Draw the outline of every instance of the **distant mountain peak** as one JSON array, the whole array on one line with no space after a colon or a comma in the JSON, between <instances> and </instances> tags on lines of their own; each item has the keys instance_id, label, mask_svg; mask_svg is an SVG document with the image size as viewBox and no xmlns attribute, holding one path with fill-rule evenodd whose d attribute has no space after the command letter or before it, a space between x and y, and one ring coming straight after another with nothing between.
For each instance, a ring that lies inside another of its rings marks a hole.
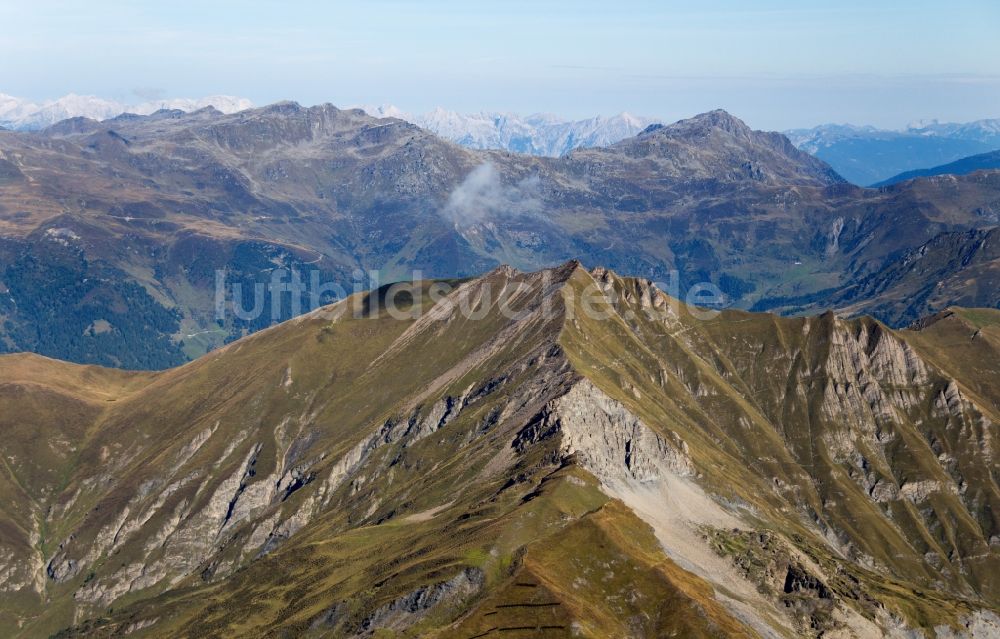
<instances>
[{"instance_id":1,"label":"distant mountain peak","mask_svg":"<svg viewBox=\"0 0 1000 639\"><path fill-rule=\"evenodd\" d=\"M738 135L749 135L753 130L741 120L722 109L716 109L677 122L665 128L673 132L706 132L712 130L719 130Z\"/></svg>"},{"instance_id":2,"label":"distant mountain peak","mask_svg":"<svg viewBox=\"0 0 1000 639\"><path fill-rule=\"evenodd\" d=\"M660 175L672 175L683 180L714 180L720 182L816 186L826 186L842 183L843 179L825 163L795 148L791 142L780 133L755 131L740 119L720 108L667 125L650 125L635 137L625 139L609 147L608 152L650 159L658 162Z\"/></svg>"},{"instance_id":3,"label":"distant mountain peak","mask_svg":"<svg viewBox=\"0 0 1000 639\"><path fill-rule=\"evenodd\" d=\"M211 105L209 105L191 112L193 114L210 114L214 115L217 114L222 115L223 113L222 111Z\"/></svg>"},{"instance_id":4,"label":"distant mountain peak","mask_svg":"<svg viewBox=\"0 0 1000 639\"><path fill-rule=\"evenodd\" d=\"M258 112L266 114L291 114L298 113L306 109L298 102L291 100L284 100L269 104L259 109Z\"/></svg>"}]
</instances>

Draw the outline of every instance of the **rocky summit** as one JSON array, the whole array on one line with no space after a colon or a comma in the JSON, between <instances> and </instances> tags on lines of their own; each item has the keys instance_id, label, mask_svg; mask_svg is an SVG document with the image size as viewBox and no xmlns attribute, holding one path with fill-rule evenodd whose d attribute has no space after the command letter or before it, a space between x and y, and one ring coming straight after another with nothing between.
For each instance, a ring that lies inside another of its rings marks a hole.
<instances>
[{"instance_id":1,"label":"rocky summit","mask_svg":"<svg viewBox=\"0 0 1000 639\"><path fill-rule=\"evenodd\" d=\"M0 494L0 635L7 637L562 637L991 637L1000 632L1000 495L996 438L1000 412L1000 311L951 307L901 331L870 318L843 319L831 314L792 318L733 310L715 313L682 304L643 280L572 263L530 274L503 267L471 280L415 282L362 293L230 344L185 365L160 372L132 372L66 363L30 354L0 356ZM229 137L235 124L198 139L198 148L252 149L260 139ZM306 155L318 121L306 119L280 135ZM642 163L661 132L651 130L625 148ZM274 171L294 169L262 151L251 156ZM841 188L813 162L815 188ZM586 150L565 160L573 167L592 163ZM359 174L361 183L389 179L384 171ZM101 130L92 135L113 147L125 143ZM371 128L355 153L385 133ZM441 166L411 145L417 161ZM108 181L123 179L106 163ZM52 154L68 148L52 137ZM388 122L384 129L421 132ZM762 157L761 178L773 179Z\"/></svg>"},{"instance_id":2,"label":"rocky summit","mask_svg":"<svg viewBox=\"0 0 1000 639\"><path fill-rule=\"evenodd\" d=\"M192 112L164 109L145 116L126 114L104 121L74 117L37 132L0 131L0 352L30 351L59 359L133 369L166 369L296 313L265 302L258 316L216 316L217 275L251 291L278 272L294 272L352 290L354 272L374 273L382 283L418 277L473 277L502 263L533 271L575 258L666 284L681 296L697 284L717 287L726 306L802 315L832 309L844 314L869 313L897 328L957 304L997 305L996 289L984 286L979 275L996 271L995 259L976 271L961 259L937 258L923 262L950 286L933 290L899 272L900 259L920 253L988 256L972 238L966 249L956 244L997 226L1000 209L1000 171L919 178L877 190L846 184L827 164L797 149L781 134L755 131L725 111L712 111L667 126L655 125L605 148L579 149L557 158L467 149L399 119L370 117L361 111L285 102L225 115L211 106Z\"/></svg>"}]
</instances>

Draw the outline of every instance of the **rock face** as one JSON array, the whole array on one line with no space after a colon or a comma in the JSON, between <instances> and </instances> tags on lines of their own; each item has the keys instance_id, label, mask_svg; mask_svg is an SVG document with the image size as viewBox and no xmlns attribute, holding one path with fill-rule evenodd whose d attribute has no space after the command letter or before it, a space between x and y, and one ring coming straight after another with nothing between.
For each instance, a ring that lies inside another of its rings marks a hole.
<instances>
[{"instance_id":1,"label":"rock face","mask_svg":"<svg viewBox=\"0 0 1000 639\"><path fill-rule=\"evenodd\" d=\"M377 609L361 622L361 629L367 631L383 628L393 628L404 629L409 627L433 608L449 602L461 603L477 593L483 587L484 577L481 571L471 568L464 571L447 581L420 588Z\"/></svg>"},{"instance_id":2,"label":"rock face","mask_svg":"<svg viewBox=\"0 0 1000 639\"><path fill-rule=\"evenodd\" d=\"M388 631L466 636L531 628L589 636L992 636L1000 599L1000 495L995 440L1000 408L1000 314L959 308L900 332L871 319L789 318L730 311L707 318L661 293L650 282L571 264L529 275L504 267L433 296L429 280L408 288L420 312L394 318L379 290L253 335L182 367L158 373L128 373L20 355L0 357L0 448L7 465L0 487L10 498L0 517L0 634L7 636L153 636L365 636ZM355 301L372 312L364 318L351 313Z\"/></svg>"},{"instance_id":3,"label":"rock face","mask_svg":"<svg viewBox=\"0 0 1000 639\"><path fill-rule=\"evenodd\" d=\"M826 164L795 148L780 134L754 131L729 113L714 111L667 126L653 126L608 147L578 150L556 159L462 148L402 120L372 118L359 111L281 103L237 113L163 111L102 121L73 119L34 133L0 133L0 348L131 369L163 369L312 307L314 301L369 288L371 281L356 282L355 271L376 272L383 282L412 277L471 277L505 262L527 271L578 258L665 283L683 298L696 283L717 285L730 304L791 311L838 305L862 312L878 290L854 289L859 295L844 299L840 288L896 265L899 256L937 238L996 225L1000 172L921 180L879 191L848 186ZM966 271L924 304L935 313L965 297L985 271ZM224 273L226 317L217 323L217 273ZM901 326L917 319L915 308L884 317ZM291 284L293 270L307 289L297 296L277 289ZM903 282L900 295L914 295L915 282Z\"/></svg>"},{"instance_id":4,"label":"rock face","mask_svg":"<svg viewBox=\"0 0 1000 639\"><path fill-rule=\"evenodd\" d=\"M687 477L695 472L690 460L683 451L685 444L680 440L675 447L648 427L619 402L610 398L588 381L582 381L561 397L553 402L545 413L518 435L515 446L522 450L546 437L557 436L561 439L561 455L574 456L581 465L602 481L636 480L641 482L658 480L665 472Z\"/></svg>"}]
</instances>

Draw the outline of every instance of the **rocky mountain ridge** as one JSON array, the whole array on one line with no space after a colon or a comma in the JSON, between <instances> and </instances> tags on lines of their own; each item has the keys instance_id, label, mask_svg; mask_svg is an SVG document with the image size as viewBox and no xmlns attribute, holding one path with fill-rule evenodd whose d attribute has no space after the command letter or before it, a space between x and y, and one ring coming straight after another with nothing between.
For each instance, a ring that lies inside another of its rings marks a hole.
<instances>
[{"instance_id":1,"label":"rocky mountain ridge","mask_svg":"<svg viewBox=\"0 0 1000 639\"><path fill-rule=\"evenodd\" d=\"M623 278L602 268L587 272L576 262L531 275L504 268L461 284L421 282L363 294L244 339L180 368L160 373L133 373L61 363L32 355L0 356L4 469L0 561L7 596L0 598L0 623L8 636L155 636L367 636L377 631L458 637L543 626L553 636L928 636L989 636L998 628L996 430L999 411L1000 313L957 308L908 331L894 331L871 319L789 318L730 311L705 319L642 279ZM387 312L393 299L411 316Z\"/></svg>"}]
</instances>

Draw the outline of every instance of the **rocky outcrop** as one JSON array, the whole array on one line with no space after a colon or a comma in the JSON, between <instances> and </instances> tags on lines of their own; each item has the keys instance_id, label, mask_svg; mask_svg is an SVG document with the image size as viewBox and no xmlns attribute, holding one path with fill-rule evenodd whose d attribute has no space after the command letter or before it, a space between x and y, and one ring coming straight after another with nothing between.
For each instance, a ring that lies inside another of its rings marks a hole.
<instances>
[{"instance_id":1,"label":"rocky outcrop","mask_svg":"<svg viewBox=\"0 0 1000 639\"><path fill-rule=\"evenodd\" d=\"M411 625L432 609L441 605L456 604L476 594L485 584L485 576L481 570L474 568L468 568L446 581L419 588L379 608L360 622L360 629L364 632L370 632L380 628L395 629L402 629Z\"/></svg>"},{"instance_id":2,"label":"rocky outcrop","mask_svg":"<svg viewBox=\"0 0 1000 639\"><path fill-rule=\"evenodd\" d=\"M847 324L834 319L830 334L829 354L824 368L827 376L823 405L824 414L832 421L851 425L853 433L849 437L862 435L873 441L882 443L893 436L893 425L905 420L899 411L907 409L918 401L920 390L917 386L926 382L926 373L921 362L906 345L877 325L872 326L862 325L855 334ZM852 446L850 442L830 440L831 448L839 454L847 453Z\"/></svg>"},{"instance_id":3,"label":"rocky outcrop","mask_svg":"<svg viewBox=\"0 0 1000 639\"><path fill-rule=\"evenodd\" d=\"M637 480L641 482L658 480L665 472L680 476L691 476L696 472L686 451L686 444L675 436L672 442L651 429L619 402L609 397L586 379L574 385L566 394L551 402L543 413L518 434L513 443L514 448L522 451L529 445L555 436L559 436L559 451L564 456L574 456L577 462L603 481Z\"/></svg>"}]
</instances>

